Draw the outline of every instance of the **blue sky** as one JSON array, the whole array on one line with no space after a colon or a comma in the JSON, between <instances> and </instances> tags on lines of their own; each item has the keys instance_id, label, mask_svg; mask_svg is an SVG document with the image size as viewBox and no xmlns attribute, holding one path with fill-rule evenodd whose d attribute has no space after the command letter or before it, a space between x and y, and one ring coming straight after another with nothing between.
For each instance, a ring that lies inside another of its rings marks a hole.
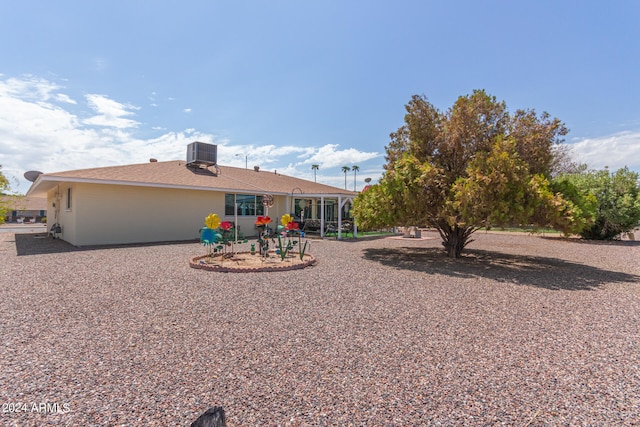
<instances>
[{"instance_id":1,"label":"blue sky","mask_svg":"<svg viewBox=\"0 0 640 427\"><path fill-rule=\"evenodd\" d=\"M379 179L390 134L403 124L404 106L413 94L425 94L438 109L447 110L458 97L480 88L506 102L509 109L532 108L562 119L570 130L565 141L573 146L576 158L594 168L627 166L640 172L640 1L407 1L203 1L45 1L11 2L0 1L0 163L16 191L25 193L30 183L22 177L25 170L55 171L162 160L185 159L187 143L198 140L217 144L220 165L259 167L313 180L312 164L318 164L317 181L344 188L343 166L359 165L356 188L361 189L366 178ZM348 187L353 188L354 176L348 173Z\"/></svg>"}]
</instances>

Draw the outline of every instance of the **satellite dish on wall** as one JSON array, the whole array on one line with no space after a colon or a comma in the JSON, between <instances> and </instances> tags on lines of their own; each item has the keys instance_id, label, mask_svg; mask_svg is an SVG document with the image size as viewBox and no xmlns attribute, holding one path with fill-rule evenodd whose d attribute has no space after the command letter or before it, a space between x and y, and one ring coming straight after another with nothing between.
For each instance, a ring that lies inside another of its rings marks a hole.
<instances>
[{"instance_id":1,"label":"satellite dish on wall","mask_svg":"<svg viewBox=\"0 0 640 427\"><path fill-rule=\"evenodd\" d=\"M31 182L34 182L39 176L43 174L43 172L37 171L28 171L24 173L25 180L26 179Z\"/></svg>"}]
</instances>

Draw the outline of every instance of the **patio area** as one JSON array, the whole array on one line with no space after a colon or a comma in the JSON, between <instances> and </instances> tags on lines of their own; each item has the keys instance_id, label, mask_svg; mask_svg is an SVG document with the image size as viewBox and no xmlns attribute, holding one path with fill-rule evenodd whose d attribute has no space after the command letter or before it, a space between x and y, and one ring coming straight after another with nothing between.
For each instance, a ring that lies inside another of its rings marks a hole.
<instances>
[{"instance_id":1,"label":"patio area","mask_svg":"<svg viewBox=\"0 0 640 427\"><path fill-rule=\"evenodd\" d=\"M79 248L35 234L0 233L0 323L3 332L0 344L0 399L2 403L57 404L60 411L2 411L1 425L136 425L187 426L211 405L224 406L229 426L387 425L392 426L434 425L443 426L511 425L524 426L571 425L632 426L640 422L640 242L593 243L515 234L478 233L462 260L445 259L437 234L423 231L420 239L392 238L311 241L310 253L318 260L314 266L295 271L242 274L209 273L190 268L187 260L205 251L197 242L113 247Z\"/></svg>"}]
</instances>

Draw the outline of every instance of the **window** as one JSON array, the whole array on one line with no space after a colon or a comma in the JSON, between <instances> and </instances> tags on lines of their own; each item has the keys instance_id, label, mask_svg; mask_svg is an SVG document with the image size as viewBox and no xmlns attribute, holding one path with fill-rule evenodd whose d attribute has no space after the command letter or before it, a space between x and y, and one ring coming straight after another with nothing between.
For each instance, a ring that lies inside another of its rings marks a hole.
<instances>
[{"instance_id":1,"label":"window","mask_svg":"<svg viewBox=\"0 0 640 427\"><path fill-rule=\"evenodd\" d=\"M235 215L234 210L234 206L237 205L237 216L253 216L264 215L264 207L262 203L262 196L243 194L225 194L225 216L231 216Z\"/></svg>"},{"instance_id":2,"label":"window","mask_svg":"<svg viewBox=\"0 0 640 427\"><path fill-rule=\"evenodd\" d=\"M72 206L71 199L72 191L71 187L67 188L66 201L66 208L67 210L71 210Z\"/></svg>"},{"instance_id":3,"label":"window","mask_svg":"<svg viewBox=\"0 0 640 427\"><path fill-rule=\"evenodd\" d=\"M337 205L336 201L332 200L325 200L325 220L328 221L337 221Z\"/></svg>"}]
</instances>

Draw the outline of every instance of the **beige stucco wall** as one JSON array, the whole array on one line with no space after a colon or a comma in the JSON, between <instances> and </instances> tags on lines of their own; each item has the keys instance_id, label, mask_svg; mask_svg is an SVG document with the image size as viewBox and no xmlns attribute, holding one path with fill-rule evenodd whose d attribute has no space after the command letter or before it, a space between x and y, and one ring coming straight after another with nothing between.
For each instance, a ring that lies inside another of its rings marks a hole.
<instances>
[{"instance_id":1,"label":"beige stucco wall","mask_svg":"<svg viewBox=\"0 0 640 427\"><path fill-rule=\"evenodd\" d=\"M57 223L61 225L63 230L62 238L67 241L73 244L77 239L76 215L77 211L74 204L75 200L75 191L73 183L72 184L59 185L57 188L50 190L47 194L47 229L50 230L52 226ZM67 209L68 188L71 188L72 200L71 208Z\"/></svg>"},{"instance_id":2,"label":"beige stucco wall","mask_svg":"<svg viewBox=\"0 0 640 427\"><path fill-rule=\"evenodd\" d=\"M49 227L54 223L52 203L56 201L55 194L60 194L58 217L58 221L63 227L62 239L76 246L188 240L199 238L199 229L204 226L204 218L210 213L217 213L223 220L234 221L234 216L224 216L224 193L212 191L142 187L118 185L75 183L61 186L59 190L50 191L48 201L50 218ZM247 237L252 237L258 234L254 226L255 217L238 217L239 230ZM281 215L287 212L285 197L276 196L274 206L268 210L276 225ZM72 200L71 209L66 209L67 188L72 188Z\"/></svg>"},{"instance_id":3,"label":"beige stucco wall","mask_svg":"<svg viewBox=\"0 0 640 427\"><path fill-rule=\"evenodd\" d=\"M81 246L101 244L113 244L186 240L198 238L198 231L204 224L204 218L209 212L224 211L224 195L215 192L144 187L87 184L75 184L76 236L75 245Z\"/></svg>"}]
</instances>

